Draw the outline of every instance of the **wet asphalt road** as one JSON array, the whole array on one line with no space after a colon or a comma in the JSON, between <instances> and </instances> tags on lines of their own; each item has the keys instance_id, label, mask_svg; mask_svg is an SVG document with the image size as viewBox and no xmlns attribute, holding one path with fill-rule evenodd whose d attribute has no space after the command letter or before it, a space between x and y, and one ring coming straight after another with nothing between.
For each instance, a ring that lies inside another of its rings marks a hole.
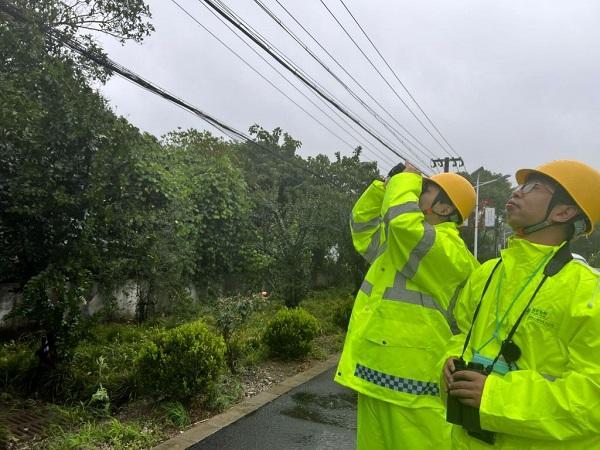
<instances>
[{"instance_id":1,"label":"wet asphalt road","mask_svg":"<svg viewBox=\"0 0 600 450\"><path fill-rule=\"evenodd\" d=\"M335 449L354 449L356 445L356 396L354 392L346 389L332 381L335 367L307 382L270 403L194 445L189 449L202 450L254 449L258 450Z\"/></svg>"}]
</instances>

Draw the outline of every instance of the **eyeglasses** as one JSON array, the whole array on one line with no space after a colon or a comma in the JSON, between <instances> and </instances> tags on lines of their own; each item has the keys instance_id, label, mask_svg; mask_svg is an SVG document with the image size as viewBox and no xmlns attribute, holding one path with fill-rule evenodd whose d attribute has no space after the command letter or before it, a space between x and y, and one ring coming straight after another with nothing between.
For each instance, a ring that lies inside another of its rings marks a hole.
<instances>
[{"instance_id":1,"label":"eyeglasses","mask_svg":"<svg viewBox=\"0 0 600 450\"><path fill-rule=\"evenodd\" d=\"M551 188L544 184L539 182L532 181L518 186L514 190L514 192L519 192L523 194L527 194L537 189L540 190L548 192L546 193L554 194L554 192Z\"/></svg>"}]
</instances>

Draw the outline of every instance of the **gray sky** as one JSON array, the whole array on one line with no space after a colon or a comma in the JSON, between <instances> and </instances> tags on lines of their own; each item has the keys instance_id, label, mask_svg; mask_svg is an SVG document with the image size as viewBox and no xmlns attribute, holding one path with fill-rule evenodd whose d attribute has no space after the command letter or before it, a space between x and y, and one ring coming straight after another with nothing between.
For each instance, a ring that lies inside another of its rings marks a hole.
<instances>
[{"instance_id":1,"label":"gray sky","mask_svg":"<svg viewBox=\"0 0 600 450\"><path fill-rule=\"evenodd\" d=\"M346 4L418 102L465 161L470 172L482 165L491 170L512 174L516 168L534 166L553 159L568 158L579 159L599 168L600 128L600 27L600 1L443 1L416 0L412 1L344 0ZM366 158L380 161L385 171L398 157L374 141L345 134L263 62L197 0L177 0L180 4L263 74L352 146L333 136L240 61L169 0L149 0L156 32L140 45L130 43L123 47L106 37L101 40L110 57L212 115L244 132L255 122L270 130L278 125L304 144L299 153L304 156L339 151L346 155L359 143L368 148L363 154ZM279 0L391 114L438 157L449 156L421 127L371 67L318 0ZM214 130L194 116L115 76L102 90L118 113L124 115L135 125L158 136L178 127ZM387 137L400 153L411 156L393 137L269 18L253 0L225 0L227 5L352 110L361 121L372 124L379 134ZM324 0L406 102L410 101L337 0ZM262 0L361 97L373 104L273 0ZM325 108L305 87L308 96ZM399 129L380 109L378 113ZM302 84L289 77L297 87Z\"/></svg>"}]
</instances>

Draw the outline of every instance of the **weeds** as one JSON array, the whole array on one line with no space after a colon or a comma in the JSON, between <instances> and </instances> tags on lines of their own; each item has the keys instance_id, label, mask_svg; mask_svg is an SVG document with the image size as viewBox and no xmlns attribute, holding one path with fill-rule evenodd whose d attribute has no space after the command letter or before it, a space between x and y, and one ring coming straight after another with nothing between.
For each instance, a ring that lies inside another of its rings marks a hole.
<instances>
[{"instance_id":1,"label":"weeds","mask_svg":"<svg viewBox=\"0 0 600 450\"><path fill-rule=\"evenodd\" d=\"M163 406L167 422L180 429L187 427L191 422L187 411L183 404L179 402L169 402Z\"/></svg>"}]
</instances>

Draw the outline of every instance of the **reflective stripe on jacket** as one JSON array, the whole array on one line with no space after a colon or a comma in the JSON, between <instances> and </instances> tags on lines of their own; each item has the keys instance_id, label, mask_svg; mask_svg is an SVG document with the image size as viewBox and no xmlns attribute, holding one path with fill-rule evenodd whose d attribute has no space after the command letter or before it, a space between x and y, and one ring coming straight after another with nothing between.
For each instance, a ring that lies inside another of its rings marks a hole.
<instances>
[{"instance_id":1,"label":"reflective stripe on jacket","mask_svg":"<svg viewBox=\"0 0 600 450\"><path fill-rule=\"evenodd\" d=\"M495 448L514 449L600 449L600 275L591 268L577 261L570 261L559 273L545 281L519 326L513 339L523 352L517 363L518 369L503 376L495 374L488 376L483 393L480 411L481 427L497 432ZM465 358L469 361L475 349L479 349L494 333L497 321L504 315L512 301L545 256L556 251L558 247L533 244L525 240L512 238L508 248L502 251L502 263L493 277L480 309ZM454 336L447 357L460 354L477 304L496 259L487 262L474 272L457 302L455 313L462 334ZM542 278L541 272L531 282L514 303L498 332L498 339L494 339L479 352L492 360L498 353L501 340L505 338ZM461 428L454 426L453 431L454 448L473 449L491 447L465 434ZM497 287L502 277L501 291Z\"/></svg>"},{"instance_id":2,"label":"reflective stripe on jacket","mask_svg":"<svg viewBox=\"0 0 600 450\"><path fill-rule=\"evenodd\" d=\"M440 408L438 376L439 362L451 333L453 299L459 287L477 264L462 240L454 223L446 222L432 227L426 221L418 205L423 178L413 173L402 173L391 178L386 188L381 182L375 181L359 199L352 211L351 230L356 250L370 261L371 265L355 301L344 348L335 379L340 383L369 396L404 406L424 406Z\"/></svg>"}]
</instances>

